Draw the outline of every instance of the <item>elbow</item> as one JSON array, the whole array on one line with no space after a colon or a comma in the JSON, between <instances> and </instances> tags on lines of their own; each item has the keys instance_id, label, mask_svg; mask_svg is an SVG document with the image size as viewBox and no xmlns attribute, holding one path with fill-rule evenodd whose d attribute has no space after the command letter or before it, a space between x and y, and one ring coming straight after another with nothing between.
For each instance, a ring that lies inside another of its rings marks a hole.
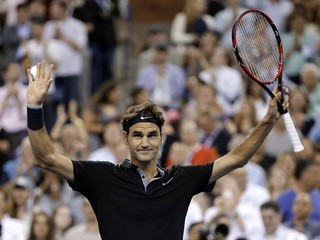
<instances>
[{"instance_id":1,"label":"elbow","mask_svg":"<svg viewBox=\"0 0 320 240\"><path fill-rule=\"evenodd\" d=\"M36 161L35 164L36 165L41 168L46 169L50 169L50 168L53 164L55 160L56 157L55 154L39 155L35 154Z\"/></svg>"}]
</instances>

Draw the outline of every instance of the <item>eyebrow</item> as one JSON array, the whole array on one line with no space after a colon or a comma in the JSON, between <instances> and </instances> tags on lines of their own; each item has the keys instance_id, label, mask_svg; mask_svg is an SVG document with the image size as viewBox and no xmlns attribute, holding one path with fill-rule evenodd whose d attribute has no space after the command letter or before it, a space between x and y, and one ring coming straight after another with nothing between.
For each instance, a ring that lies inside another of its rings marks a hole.
<instances>
[{"instance_id":1,"label":"eyebrow","mask_svg":"<svg viewBox=\"0 0 320 240\"><path fill-rule=\"evenodd\" d=\"M154 130L149 132L148 131L147 135L150 134L158 134L158 131ZM142 131L138 131L136 130L131 133L133 134L143 134L143 132Z\"/></svg>"}]
</instances>

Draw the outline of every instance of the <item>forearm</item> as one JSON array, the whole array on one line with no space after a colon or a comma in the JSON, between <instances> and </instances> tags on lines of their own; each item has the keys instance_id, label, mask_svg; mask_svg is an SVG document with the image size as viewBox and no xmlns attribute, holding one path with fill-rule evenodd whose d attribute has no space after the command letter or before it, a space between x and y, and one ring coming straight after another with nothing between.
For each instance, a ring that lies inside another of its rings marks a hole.
<instances>
[{"instance_id":1,"label":"forearm","mask_svg":"<svg viewBox=\"0 0 320 240\"><path fill-rule=\"evenodd\" d=\"M275 119L271 118L267 115L252 131L248 136L244 139L232 150L226 155L222 157L215 161L215 162L210 180L210 182L213 182L237 168L244 166L259 148L262 144L274 125L276 121Z\"/></svg>"},{"instance_id":2,"label":"forearm","mask_svg":"<svg viewBox=\"0 0 320 240\"><path fill-rule=\"evenodd\" d=\"M42 127L42 128L38 130L34 130L28 129L29 138L31 143L32 149L37 161L36 164L41 167L46 169L51 165L53 164L55 157L55 153L54 149L53 144L49 136L45 127Z\"/></svg>"},{"instance_id":3,"label":"forearm","mask_svg":"<svg viewBox=\"0 0 320 240\"><path fill-rule=\"evenodd\" d=\"M267 115L252 131L242 142L229 153L230 154L235 157L235 165L238 166L242 166L246 164L260 147L273 127L276 121L275 119L270 119Z\"/></svg>"}]
</instances>

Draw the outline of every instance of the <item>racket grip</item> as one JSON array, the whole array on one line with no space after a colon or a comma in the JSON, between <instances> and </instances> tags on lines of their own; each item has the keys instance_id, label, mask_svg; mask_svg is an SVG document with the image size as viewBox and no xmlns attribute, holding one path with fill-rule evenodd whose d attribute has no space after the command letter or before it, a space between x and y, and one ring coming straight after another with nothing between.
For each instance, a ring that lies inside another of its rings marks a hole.
<instances>
[{"instance_id":1,"label":"racket grip","mask_svg":"<svg viewBox=\"0 0 320 240\"><path fill-rule=\"evenodd\" d=\"M294 125L291 117L288 111L287 113L283 114L282 115L283 120L289 137L293 146L294 150L294 152L299 152L303 150L304 149L303 145L302 145L299 137Z\"/></svg>"}]
</instances>

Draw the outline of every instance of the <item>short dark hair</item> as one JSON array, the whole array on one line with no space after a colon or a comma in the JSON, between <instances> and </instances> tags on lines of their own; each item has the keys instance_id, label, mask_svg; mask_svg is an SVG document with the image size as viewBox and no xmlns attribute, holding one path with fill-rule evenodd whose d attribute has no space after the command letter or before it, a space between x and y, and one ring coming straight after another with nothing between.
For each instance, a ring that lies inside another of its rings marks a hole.
<instances>
[{"instance_id":1,"label":"short dark hair","mask_svg":"<svg viewBox=\"0 0 320 240\"><path fill-rule=\"evenodd\" d=\"M275 211L276 213L280 213L280 208L279 204L275 201L271 200L264 202L260 207L261 212L263 210L271 209Z\"/></svg>"},{"instance_id":2,"label":"short dark hair","mask_svg":"<svg viewBox=\"0 0 320 240\"><path fill-rule=\"evenodd\" d=\"M153 120L147 122L152 122L158 126L161 132L162 127L164 123L164 118L162 112L155 103L154 103L150 100L147 101L138 105L134 105L130 106L124 114L123 118L121 121L123 130L128 133L129 131L130 126L131 126L136 123L137 123L135 119L140 116L149 116L147 117Z\"/></svg>"},{"instance_id":3,"label":"short dark hair","mask_svg":"<svg viewBox=\"0 0 320 240\"><path fill-rule=\"evenodd\" d=\"M299 180L304 172L311 166L316 163L314 160L310 159L305 159L307 160L298 160L295 167L294 176L297 180Z\"/></svg>"}]
</instances>

